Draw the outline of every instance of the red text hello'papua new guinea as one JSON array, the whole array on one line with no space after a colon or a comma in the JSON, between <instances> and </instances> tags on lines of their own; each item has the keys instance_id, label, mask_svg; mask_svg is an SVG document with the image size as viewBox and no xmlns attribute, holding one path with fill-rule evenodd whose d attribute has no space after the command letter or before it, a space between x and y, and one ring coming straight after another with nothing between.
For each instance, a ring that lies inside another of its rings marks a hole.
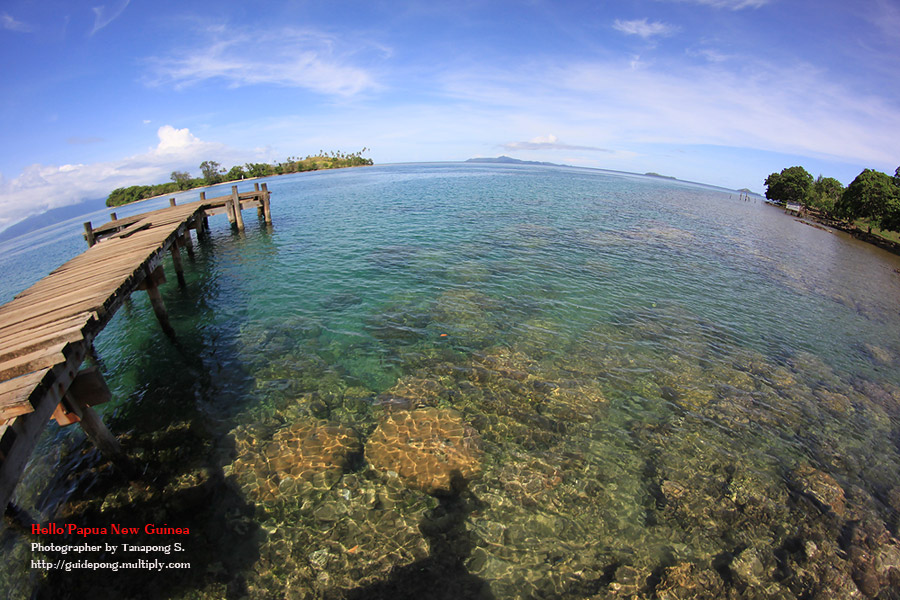
<instances>
[{"instance_id":1,"label":"red text hello'papua new guinea","mask_svg":"<svg viewBox=\"0 0 900 600\"><path fill-rule=\"evenodd\" d=\"M111 524L107 527L84 527L74 524L59 525L54 523L50 523L46 525L32 524L32 535L72 535L86 537L92 535L136 535L142 533L153 535L190 535L189 527L171 527L166 524L162 525L146 524L143 528L135 526L134 527L115 524Z\"/></svg>"}]
</instances>

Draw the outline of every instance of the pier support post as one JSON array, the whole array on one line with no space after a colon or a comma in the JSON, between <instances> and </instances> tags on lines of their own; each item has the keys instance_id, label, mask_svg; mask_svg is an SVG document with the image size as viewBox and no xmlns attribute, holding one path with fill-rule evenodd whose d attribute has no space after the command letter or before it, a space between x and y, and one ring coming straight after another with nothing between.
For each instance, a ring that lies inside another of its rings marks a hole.
<instances>
[{"instance_id":1,"label":"pier support post","mask_svg":"<svg viewBox=\"0 0 900 600\"><path fill-rule=\"evenodd\" d=\"M84 237L91 248L95 243L95 237L94 235L91 220L83 223L85 231Z\"/></svg>"},{"instance_id":2,"label":"pier support post","mask_svg":"<svg viewBox=\"0 0 900 600\"><path fill-rule=\"evenodd\" d=\"M232 185L232 201L235 221L238 231L245 231L241 208L237 185Z\"/></svg>"},{"instance_id":3,"label":"pier support post","mask_svg":"<svg viewBox=\"0 0 900 600\"><path fill-rule=\"evenodd\" d=\"M170 249L172 256L174 266L179 285L182 288L186 286L186 282L180 252L180 244L177 237L172 243Z\"/></svg>"},{"instance_id":4,"label":"pier support post","mask_svg":"<svg viewBox=\"0 0 900 600\"><path fill-rule=\"evenodd\" d=\"M170 207L175 207L176 205L176 200L175 198L171 198L169 199L170 205Z\"/></svg>"},{"instance_id":5,"label":"pier support post","mask_svg":"<svg viewBox=\"0 0 900 600\"><path fill-rule=\"evenodd\" d=\"M113 221L117 220L117 213L115 212L111 212L110 215L110 220Z\"/></svg>"},{"instance_id":6,"label":"pier support post","mask_svg":"<svg viewBox=\"0 0 900 600\"><path fill-rule=\"evenodd\" d=\"M188 254L191 259L194 259L194 250L193 241L190 233L190 229L188 227L184 233L181 237L179 243L186 248Z\"/></svg>"},{"instance_id":7,"label":"pier support post","mask_svg":"<svg viewBox=\"0 0 900 600\"><path fill-rule=\"evenodd\" d=\"M262 189L263 195L262 200L265 222L268 226L272 224L271 212L270 207L270 194L268 191L266 183L262 183Z\"/></svg>"},{"instance_id":8,"label":"pier support post","mask_svg":"<svg viewBox=\"0 0 900 600\"><path fill-rule=\"evenodd\" d=\"M131 479L136 478L137 472L116 438L110 432L92 406L107 402L112 398L111 393L99 370L95 366L78 372L64 398L64 403L78 415L80 424L85 434L104 456L120 469Z\"/></svg>"},{"instance_id":9,"label":"pier support post","mask_svg":"<svg viewBox=\"0 0 900 600\"><path fill-rule=\"evenodd\" d=\"M152 273L148 274L137 288L146 290L155 314L165 334L173 340L176 339L175 332L170 323L165 305L161 296L158 286L166 281L163 269L160 265Z\"/></svg>"}]
</instances>

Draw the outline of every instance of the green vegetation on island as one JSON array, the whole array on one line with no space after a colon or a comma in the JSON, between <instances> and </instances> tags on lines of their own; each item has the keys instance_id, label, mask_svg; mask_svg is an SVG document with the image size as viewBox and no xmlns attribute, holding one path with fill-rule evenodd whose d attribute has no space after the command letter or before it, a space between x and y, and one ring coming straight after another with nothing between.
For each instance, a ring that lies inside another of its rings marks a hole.
<instances>
[{"instance_id":1,"label":"green vegetation on island","mask_svg":"<svg viewBox=\"0 0 900 600\"><path fill-rule=\"evenodd\" d=\"M802 166L793 166L769 175L765 181L767 187L766 198L780 204L792 203L800 205L812 214L841 225L850 230L863 230L893 242L900 240L897 236L885 232L900 233L900 166L895 172L893 178L885 173L865 168L845 189L838 180L820 175L815 180Z\"/></svg>"},{"instance_id":2,"label":"green vegetation on island","mask_svg":"<svg viewBox=\"0 0 900 600\"><path fill-rule=\"evenodd\" d=\"M315 155L309 155L304 158L289 157L283 162L273 164L265 163L248 163L242 166L237 165L225 170L217 161L205 161L198 166L203 176L195 178L185 171L172 171L170 182L151 185L138 185L117 189L111 192L106 201L106 205L112 207L171 193L243 179L311 171L373 165L372 159L361 157L369 148L364 148L359 152L347 154L340 152L326 152L321 150Z\"/></svg>"}]
</instances>

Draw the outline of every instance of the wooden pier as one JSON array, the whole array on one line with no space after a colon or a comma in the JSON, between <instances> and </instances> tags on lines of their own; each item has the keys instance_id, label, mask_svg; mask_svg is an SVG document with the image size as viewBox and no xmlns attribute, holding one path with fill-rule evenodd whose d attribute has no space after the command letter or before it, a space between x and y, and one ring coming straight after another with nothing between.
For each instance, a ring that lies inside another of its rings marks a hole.
<instances>
[{"instance_id":1,"label":"wooden pier","mask_svg":"<svg viewBox=\"0 0 900 600\"><path fill-rule=\"evenodd\" d=\"M166 281L161 262L170 252L179 283L184 284L180 249L194 253L190 230L195 229L199 237L208 231L207 217L225 212L234 228L244 230L242 209L257 208L258 216L271 224L268 189L256 183L254 191L239 193L235 185L231 195L208 199L201 193L199 201L178 205L172 198L170 207L118 220L113 212L111 221L97 228L85 222L85 236L89 248L0 307L0 507L6 507L46 424L53 417L61 426L79 422L89 438L129 476L134 471L115 440L91 407L111 399L109 391L97 367L80 368L85 359L95 355L93 341L134 290L146 290L163 331L171 337L175 336L157 286Z\"/></svg>"}]
</instances>

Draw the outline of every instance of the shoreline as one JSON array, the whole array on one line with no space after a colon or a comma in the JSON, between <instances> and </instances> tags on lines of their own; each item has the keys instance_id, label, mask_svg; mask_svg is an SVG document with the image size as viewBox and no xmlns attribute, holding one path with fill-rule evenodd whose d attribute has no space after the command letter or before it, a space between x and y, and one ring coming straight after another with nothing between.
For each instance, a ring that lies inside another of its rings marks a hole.
<instances>
[{"instance_id":1,"label":"shoreline","mask_svg":"<svg viewBox=\"0 0 900 600\"><path fill-rule=\"evenodd\" d=\"M893 254L900 256L900 244L897 243L859 229L854 225L827 217L817 212L804 208L800 216L794 217L797 221L808 224L812 226L822 226L843 232L860 241L874 245Z\"/></svg>"},{"instance_id":2,"label":"shoreline","mask_svg":"<svg viewBox=\"0 0 900 600\"><path fill-rule=\"evenodd\" d=\"M152 200L170 197L176 194L188 192L207 190L216 186L232 184L282 176L321 171L326 171L373 166L375 165L347 165L349 166L323 168L304 171L298 171L290 173L284 173L253 177L248 177L241 179L224 181L213 184L195 187L184 190L157 195L125 203L112 206L107 205L106 208L115 208Z\"/></svg>"}]
</instances>

